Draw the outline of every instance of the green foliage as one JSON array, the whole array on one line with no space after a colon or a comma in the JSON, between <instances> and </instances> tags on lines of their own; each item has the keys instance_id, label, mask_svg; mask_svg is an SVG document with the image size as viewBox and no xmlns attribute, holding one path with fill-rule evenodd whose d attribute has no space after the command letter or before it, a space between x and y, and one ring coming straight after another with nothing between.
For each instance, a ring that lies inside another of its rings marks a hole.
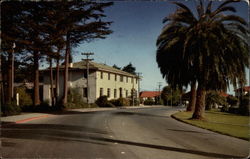
<instances>
[{"instance_id":1,"label":"green foliage","mask_svg":"<svg viewBox=\"0 0 250 159\"><path fill-rule=\"evenodd\" d=\"M162 91L161 95L161 99L162 99L164 105L170 105L172 101L172 105L178 105L180 103L181 95L181 91L178 89L173 89L169 86L165 86Z\"/></svg>"},{"instance_id":2,"label":"green foliage","mask_svg":"<svg viewBox=\"0 0 250 159\"><path fill-rule=\"evenodd\" d=\"M231 95L229 95L226 100L227 100L227 103L231 106L236 106L238 102L238 98L235 97Z\"/></svg>"},{"instance_id":3,"label":"green foliage","mask_svg":"<svg viewBox=\"0 0 250 159\"><path fill-rule=\"evenodd\" d=\"M16 101L11 101L13 102L10 102L6 104L5 103L2 107L2 110L3 116L16 115L20 114L21 113L21 109L20 107L16 105Z\"/></svg>"},{"instance_id":4,"label":"green foliage","mask_svg":"<svg viewBox=\"0 0 250 159\"><path fill-rule=\"evenodd\" d=\"M135 97L134 102L133 104L133 99L129 98L130 107L131 105L132 107L134 103L134 106L138 106L140 104L138 99L136 99Z\"/></svg>"},{"instance_id":5,"label":"green foliage","mask_svg":"<svg viewBox=\"0 0 250 159\"><path fill-rule=\"evenodd\" d=\"M127 66L124 66L122 70L129 73L136 75L136 71L135 73L136 69L130 62Z\"/></svg>"},{"instance_id":6,"label":"green foliage","mask_svg":"<svg viewBox=\"0 0 250 159\"><path fill-rule=\"evenodd\" d=\"M114 68L121 70L121 67L118 67L118 66L114 64L113 67Z\"/></svg>"},{"instance_id":7,"label":"green foliage","mask_svg":"<svg viewBox=\"0 0 250 159\"><path fill-rule=\"evenodd\" d=\"M155 103L153 99L151 98L149 98L144 101L144 105L154 105Z\"/></svg>"},{"instance_id":8,"label":"green foliage","mask_svg":"<svg viewBox=\"0 0 250 159\"><path fill-rule=\"evenodd\" d=\"M26 88L27 87L17 87L16 89L16 93L19 93L19 104L21 108L24 107L32 106L33 103L32 98L30 92L29 94Z\"/></svg>"},{"instance_id":9,"label":"green foliage","mask_svg":"<svg viewBox=\"0 0 250 159\"><path fill-rule=\"evenodd\" d=\"M102 107L107 107L108 103L108 97L106 96L100 96L96 101L95 103L99 106Z\"/></svg>"},{"instance_id":10,"label":"green foliage","mask_svg":"<svg viewBox=\"0 0 250 159\"><path fill-rule=\"evenodd\" d=\"M109 101L111 103L115 106L119 107L122 106L129 106L130 104L130 103L129 99L125 98L120 98L116 99L113 99Z\"/></svg>"},{"instance_id":11,"label":"green foliage","mask_svg":"<svg viewBox=\"0 0 250 159\"><path fill-rule=\"evenodd\" d=\"M88 106L88 104L84 101L82 96L80 92L79 94L80 90L79 88L70 88L68 92L68 101L66 105L65 106L66 109L84 108L87 108Z\"/></svg>"},{"instance_id":12,"label":"green foliage","mask_svg":"<svg viewBox=\"0 0 250 159\"><path fill-rule=\"evenodd\" d=\"M215 91L209 91L208 93L207 91L206 98L206 110L211 110L213 107L214 109L216 104L221 106L225 106L225 110L228 104L225 97L219 95L219 93Z\"/></svg>"},{"instance_id":13,"label":"green foliage","mask_svg":"<svg viewBox=\"0 0 250 159\"><path fill-rule=\"evenodd\" d=\"M243 115L249 116L249 104L250 106L249 100L249 96L243 96L240 102L239 108L239 112L242 116Z\"/></svg>"}]
</instances>

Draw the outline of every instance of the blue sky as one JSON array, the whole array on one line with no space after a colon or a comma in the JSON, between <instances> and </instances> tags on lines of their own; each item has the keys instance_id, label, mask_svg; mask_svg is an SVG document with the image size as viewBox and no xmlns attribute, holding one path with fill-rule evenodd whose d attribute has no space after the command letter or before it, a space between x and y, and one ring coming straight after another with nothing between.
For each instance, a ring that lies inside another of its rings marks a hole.
<instances>
[{"instance_id":1,"label":"blue sky","mask_svg":"<svg viewBox=\"0 0 250 159\"><path fill-rule=\"evenodd\" d=\"M162 85L166 85L165 81L162 77L157 65L155 55L156 57L156 48L155 44L157 38L160 33L163 26L162 19L168 15L176 9L176 6L166 1L162 2L156 1L148 1L144 2L140 1L119 1L114 3L114 5L106 9L104 13L108 16L105 19L109 21L113 21L111 28L114 32L105 39L96 40L89 43L85 43L76 48L75 51L74 61L80 61L83 57L78 53L85 52L94 52L95 54L93 57L95 62L104 63L111 66L115 64L121 67L125 66L131 62L136 68L136 72L141 72L143 77L141 84L141 90L156 90L158 87L158 82L162 82ZM247 20L248 18L248 7L246 2L242 2L238 4L233 3L238 12L238 14ZM195 7L195 1L187 1L186 4L190 7ZM229 93L233 93L232 87ZM216 1L216 5L220 2Z\"/></svg>"}]
</instances>

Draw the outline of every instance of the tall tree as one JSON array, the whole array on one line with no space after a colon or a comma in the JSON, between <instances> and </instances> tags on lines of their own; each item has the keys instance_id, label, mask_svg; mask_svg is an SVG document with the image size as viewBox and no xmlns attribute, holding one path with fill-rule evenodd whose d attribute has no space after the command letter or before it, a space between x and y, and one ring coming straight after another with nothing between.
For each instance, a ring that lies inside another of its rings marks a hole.
<instances>
[{"instance_id":1,"label":"tall tree","mask_svg":"<svg viewBox=\"0 0 250 159\"><path fill-rule=\"evenodd\" d=\"M8 87L6 91L2 92L7 92L6 97L6 101L9 102L12 100L14 94L13 90L14 84L14 58L16 52L21 53L23 48L19 44L17 40L22 35L20 31L20 30L17 29L18 24L19 24L22 11L21 7L20 7L19 3L11 2L3 2L1 5L1 53L3 57L7 57L8 61L8 66L6 67L8 71L7 76L7 83Z\"/></svg>"},{"instance_id":2,"label":"tall tree","mask_svg":"<svg viewBox=\"0 0 250 159\"><path fill-rule=\"evenodd\" d=\"M193 81L197 81L198 85L197 92L195 110L192 118L196 119L200 119L204 118L205 100L206 91L211 90L225 90L231 82L236 88L236 85L245 82L245 67L248 67L249 61L248 46L246 38L247 30L247 24L244 19L236 15L222 14L225 12L236 12L235 8L228 5L232 3L239 2L239 0L228 0L222 3L214 10L212 10L212 1L208 2L206 8L202 0L200 1L196 8L197 12L197 16L184 4L177 2L172 2L178 6L178 8L174 13L164 19L164 22L168 22L158 39L157 44L158 48L157 53L157 61L163 75L169 83L176 85L185 85ZM167 64L163 64L164 59L166 63L171 59L173 63ZM184 73L190 69L191 76L190 78L189 72Z\"/></svg>"},{"instance_id":3,"label":"tall tree","mask_svg":"<svg viewBox=\"0 0 250 159\"><path fill-rule=\"evenodd\" d=\"M129 73L136 75L136 71L135 73L136 70L137 69L133 66L131 62L128 64L129 65L124 66L122 70Z\"/></svg>"},{"instance_id":4,"label":"tall tree","mask_svg":"<svg viewBox=\"0 0 250 159\"><path fill-rule=\"evenodd\" d=\"M69 58L71 54L71 48L77 46L83 42L89 42L94 39L99 38L103 38L113 32L109 28L111 22L105 22L100 19L106 16L102 13L104 13L104 8L109 6L113 4L112 2L106 3L101 3L84 1L82 2L64 2L57 5L56 8L58 8L58 12L61 12L63 18L59 19L60 29L58 30L62 30L65 37L66 44L65 59L64 86L63 105L67 104L68 84L68 72Z\"/></svg>"}]
</instances>

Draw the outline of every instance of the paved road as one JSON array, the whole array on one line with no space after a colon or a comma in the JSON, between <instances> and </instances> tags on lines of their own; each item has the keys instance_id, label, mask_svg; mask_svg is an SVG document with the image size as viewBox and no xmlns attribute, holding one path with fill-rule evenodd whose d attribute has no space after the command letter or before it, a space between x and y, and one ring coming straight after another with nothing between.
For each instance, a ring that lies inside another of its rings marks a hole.
<instances>
[{"instance_id":1,"label":"paved road","mask_svg":"<svg viewBox=\"0 0 250 159\"><path fill-rule=\"evenodd\" d=\"M51 115L45 118L38 119L19 124L5 125L2 129L2 156L10 158L70 158L103 159L197 159L228 158L238 158L246 157L249 153L249 142L242 140L215 133L188 125L175 120L170 117L170 114L173 113L173 109L166 107L160 107L156 108L134 109L122 109L109 111L93 112L73 112L61 115Z\"/></svg>"}]
</instances>

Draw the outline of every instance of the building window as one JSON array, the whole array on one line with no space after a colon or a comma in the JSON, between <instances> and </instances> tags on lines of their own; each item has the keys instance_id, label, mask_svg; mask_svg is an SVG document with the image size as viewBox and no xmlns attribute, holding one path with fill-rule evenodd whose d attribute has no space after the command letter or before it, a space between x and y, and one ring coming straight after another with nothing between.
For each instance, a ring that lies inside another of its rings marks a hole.
<instances>
[{"instance_id":1,"label":"building window","mask_svg":"<svg viewBox=\"0 0 250 159\"><path fill-rule=\"evenodd\" d=\"M114 98L118 97L117 96L117 91L118 90L114 89Z\"/></svg>"},{"instance_id":2,"label":"building window","mask_svg":"<svg viewBox=\"0 0 250 159\"><path fill-rule=\"evenodd\" d=\"M102 80L103 78L103 72L99 72L101 73L100 76Z\"/></svg>"},{"instance_id":3,"label":"building window","mask_svg":"<svg viewBox=\"0 0 250 159\"><path fill-rule=\"evenodd\" d=\"M121 99L122 97L122 88L119 88L119 93Z\"/></svg>"},{"instance_id":4,"label":"building window","mask_svg":"<svg viewBox=\"0 0 250 159\"><path fill-rule=\"evenodd\" d=\"M128 90L126 90L126 99L128 96Z\"/></svg>"},{"instance_id":5,"label":"building window","mask_svg":"<svg viewBox=\"0 0 250 159\"><path fill-rule=\"evenodd\" d=\"M108 80L110 80L110 73L108 73Z\"/></svg>"},{"instance_id":6,"label":"building window","mask_svg":"<svg viewBox=\"0 0 250 159\"><path fill-rule=\"evenodd\" d=\"M100 96L103 96L103 88L100 88Z\"/></svg>"},{"instance_id":7,"label":"building window","mask_svg":"<svg viewBox=\"0 0 250 159\"><path fill-rule=\"evenodd\" d=\"M110 88L108 88L107 91L107 96L109 99L110 95Z\"/></svg>"},{"instance_id":8,"label":"building window","mask_svg":"<svg viewBox=\"0 0 250 159\"><path fill-rule=\"evenodd\" d=\"M87 87L83 88L83 97L87 97L88 96Z\"/></svg>"},{"instance_id":9,"label":"building window","mask_svg":"<svg viewBox=\"0 0 250 159\"><path fill-rule=\"evenodd\" d=\"M137 81L138 81L136 78L136 83L137 85Z\"/></svg>"},{"instance_id":10,"label":"building window","mask_svg":"<svg viewBox=\"0 0 250 159\"><path fill-rule=\"evenodd\" d=\"M128 77L126 77L126 81L128 84Z\"/></svg>"},{"instance_id":11,"label":"building window","mask_svg":"<svg viewBox=\"0 0 250 159\"><path fill-rule=\"evenodd\" d=\"M117 75L115 73L115 81L117 81Z\"/></svg>"},{"instance_id":12,"label":"building window","mask_svg":"<svg viewBox=\"0 0 250 159\"><path fill-rule=\"evenodd\" d=\"M131 81L132 84L134 80L134 79L132 76Z\"/></svg>"},{"instance_id":13,"label":"building window","mask_svg":"<svg viewBox=\"0 0 250 159\"><path fill-rule=\"evenodd\" d=\"M124 76L120 75L120 82L123 82L123 77Z\"/></svg>"}]
</instances>

